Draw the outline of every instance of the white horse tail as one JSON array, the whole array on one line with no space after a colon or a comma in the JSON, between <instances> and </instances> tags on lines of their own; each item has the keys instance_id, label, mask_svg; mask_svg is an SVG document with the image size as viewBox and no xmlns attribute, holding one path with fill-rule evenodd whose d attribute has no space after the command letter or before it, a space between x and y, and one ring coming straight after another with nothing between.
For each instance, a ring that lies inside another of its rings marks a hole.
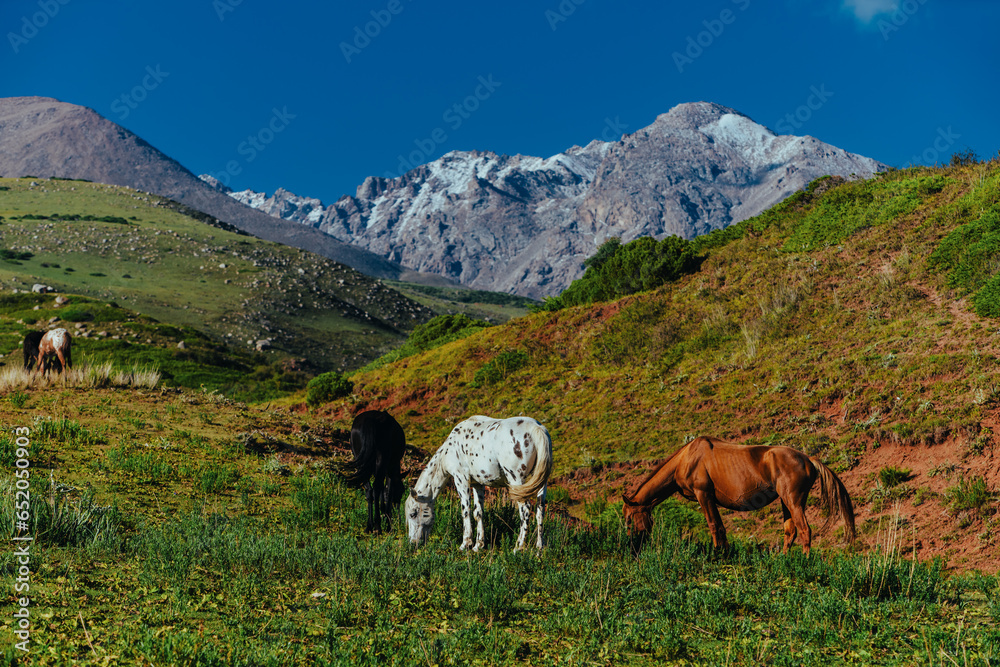
<instances>
[{"instance_id":1,"label":"white horse tail","mask_svg":"<svg viewBox=\"0 0 1000 667\"><path fill-rule=\"evenodd\" d=\"M529 478L521 485L509 487L509 497L515 502L524 502L532 500L546 484L553 466L551 438L545 427L536 422L527 429L525 437L530 436L535 445L536 455L534 467Z\"/></svg>"}]
</instances>

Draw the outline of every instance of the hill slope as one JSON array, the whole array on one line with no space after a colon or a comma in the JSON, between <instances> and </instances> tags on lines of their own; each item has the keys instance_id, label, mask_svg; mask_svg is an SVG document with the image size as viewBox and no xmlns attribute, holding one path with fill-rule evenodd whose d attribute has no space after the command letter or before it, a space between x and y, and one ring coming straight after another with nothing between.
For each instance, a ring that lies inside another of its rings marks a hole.
<instances>
[{"instance_id":1,"label":"hill slope","mask_svg":"<svg viewBox=\"0 0 1000 667\"><path fill-rule=\"evenodd\" d=\"M119 303L166 323L193 327L223 344L252 349L260 347L307 359L309 368L316 370L356 368L402 341L407 330L434 315L430 310L357 271L314 254L208 225L205 217L166 199L118 186L64 180L0 179L0 247L8 251L32 254L30 259L0 262L0 287L30 291L36 282L67 292Z\"/></svg>"},{"instance_id":2,"label":"hill slope","mask_svg":"<svg viewBox=\"0 0 1000 667\"><path fill-rule=\"evenodd\" d=\"M469 414L530 415L543 421L554 436L557 472L616 495L652 464L698 434L710 434L749 444L786 444L819 456L841 472L861 510L862 533L872 539L877 521L899 501L903 524L922 555L944 554L953 563L996 569L998 547L993 536L995 495L969 508L961 503L965 490L980 476L991 493L1000 487L1000 472L993 459L1000 420L1000 345L997 323L971 311L989 293L992 250L980 264L978 280L965 287L955 269L999 246L989 235L1000 215L1000 165L995 162L951 168L892 171L870 181L843 182L827 179L757 217L695 241L705 258L698 272L657 290L610 303L532 315L354 378L357 392L350 404L330 406L330 413L341 418L362 407L386 408L403 417L409 441L434 450L457 420ZM908 468L912 477L900 487L882 488L875 483L882 467ZM955 260L942 259L941 247L952 248Z\"/></svg>"}]
</instances>

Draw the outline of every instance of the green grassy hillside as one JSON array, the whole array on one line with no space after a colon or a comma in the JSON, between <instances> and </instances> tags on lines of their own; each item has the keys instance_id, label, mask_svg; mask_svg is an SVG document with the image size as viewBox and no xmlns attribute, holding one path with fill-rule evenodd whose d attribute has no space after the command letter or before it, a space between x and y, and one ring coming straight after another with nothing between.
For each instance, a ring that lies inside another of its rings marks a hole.
<instances>
[{"instance_id":1,"label":"green grassy hillside","mask_svg":"<svg viewBox=\"0 0 1000 667\"><path fill-rule=\"evenodd\" d=\"M617 495L650 465L633 470L631 462L658 460L700 433L752 444L784 444L820 457L841 473L872 526L898 502L927 555L946 555L952 563L996 569L995 500L1000 474L991 462L1000 421L1000 321L988 316L998 258L992 239L1000 206L1000 165L996 161L946 168L893 171L866 182L821 181L760 216L693 243L702 260L698 271L653 291L608 303L533 314L419 355L354 376L355 395L326 411L340 420L364 407L385 408L400 416L411 442L434 449L458 420L470 414L531 415L546 423L556 444L556 472L584 476L596 495ZM972 508L963 507L954 495L978 479L989 493ZM892 466L911 471L906 484L891 489L878 484L879 471Z\"/></svg>"},{"instance_id":2,"label":"green grassy hillside","mask_svg":"<svg viewBox=\"0 0 1000 667\"><path fill-rule=\"evenodd\" d=\"M316 369L355 368L402 341L409 328L433 315L429 310L355 271L315 255L212 226L213 220L162 198L121 187L77 181L17 179L0 179L0 248L8 251L9 260L0 263L0 287L28 291L37 282L64 292L111 301L168 324L193 327L222 344L253 350L259 340L270 340L269 346L290 356L303 357ZM30 252L30 259L17 259Z\"/></svg>"},{"instance_id":3,"label":"green grassy hillside","mask_svg":"<svg viewBox=\"0 0 1000 667\"><path fill-rule=\"evenodd\" d=\"M3 538L12 545L14 517L17 434L29 441L28 452L30 556L26 575L12 546L0 555L7 612L0 621L0 643L6 664L61 665L247 665L584 664L621 665L704 664L887 665L990 664L1000 658L998 577L943 573L940 562L913 563L907 535L887 528L872 549L814 548L812 557L774 553L771 540L736 537L731 554L711 552L700 515L687 504L672 501L661 506L655 535L640 557L634 558L614 512L587 525L564 517L571 484L553 489L544 552L512 552L517 524L513 507L491 495L486 507L487 550L478 554L459 552L460 512L452 493L441 495L434 533L427 545L415 550L397 532L375 537L363 534L365 510L361 492L346 490L332 469L345 457L348 422L332 422L306 414L250 406L190 391L53 388L0 400ZM28 583L29 653L17 649L20 600L16 583ZM423 462L407 456L403 461L411 484Z\"/></svg>"},{"instance_id":4,"label":"green grassy hillside","mask_svg":"<svg viewBox=\"0 0 1000 667\"><path fill-rule=\"evenodd\" d=\"M231 350L245 372L247 359L261 346L269 360L296 358L295 366L310 371L355 369L402 343L410 329L437 314L459 312L497 322L525 313L531 301L507 295L394 283L389 286L314 254L252 238L215 219L166 199L121 187L78 181L24 178L0 180L0 291L30 291L34 284L45 284L61 292L115 304L167 326L186 327Z\"/></svg>"}]
</instances>

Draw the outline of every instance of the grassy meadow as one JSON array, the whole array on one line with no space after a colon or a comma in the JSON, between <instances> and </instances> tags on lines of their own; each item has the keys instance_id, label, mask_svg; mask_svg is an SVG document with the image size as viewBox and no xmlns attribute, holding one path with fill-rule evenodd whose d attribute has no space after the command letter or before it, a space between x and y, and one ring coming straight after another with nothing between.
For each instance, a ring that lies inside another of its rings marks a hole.
<instances>
[{"instance_id":1,"label":"grassy meadow","mask_svg":"<svg viewBox=\"0 0 1000 667\"><path fill-rule=\"evenodd\" d=\"M434 536L426 546L414 550L397 532L375 537L362 534L366 509L361 492L346 490L332 469L343 457L347 423L237 403L213 394L183 390L50 387L3 398L0 411L5 426L31 428L31 619L30 660L13 647L15 558L7 548L2 560L8 590L0 636L8 664L66 665L563 664L991 664L1000 659L996 576L944 572L942 561L914 561L906 535L887 522L872 549L820 548L807 560L797 548L786 557L753 537L738 537L729 554L713 553L699 513L689 503L669 501L658 509L655 538L638 558L631 555L615 504L588 502L589 522L574 520L565 512L575 489L564 482L552 487L544 551L512 552L517 526L512 506L494 497L487 505L488 550L477 555L459 551L460 517L453 493L441 496ZM8 477L0 512L9 544L14 488ZM5 470L14 469L14 438L6 435L0 445ZM406 457L411 482L421 462Z\"/></svg>"}]
</instances>

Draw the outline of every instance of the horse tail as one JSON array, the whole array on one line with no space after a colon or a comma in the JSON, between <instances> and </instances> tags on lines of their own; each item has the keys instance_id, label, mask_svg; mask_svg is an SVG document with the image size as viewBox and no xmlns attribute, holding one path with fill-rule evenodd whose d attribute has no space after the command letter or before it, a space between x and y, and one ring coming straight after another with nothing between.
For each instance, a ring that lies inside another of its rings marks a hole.
<instances>
[{"instance_id":1,"label":"horse tail","mask_svg":"<svg viewBox=\"0 0 1000 667\"><path fill-rule=\"evenodd\" d=\"M539 491L545 486L553 466L551 438L546 428L537 422L530 427L526 436L530 435L536 446L536 457L534 467L530 476L522 485L508 487L511 500L518 503L529 501L538 495Z\"/></svg>"},{"instance_id":2,"label":"horse tail","mask_svg":"<svg viewBox=\"0 0 1000 667\"><path fill-rule=\"evenodd\" d=\"M816 458L809 459L817 471L821 484L821 491L822 501L828 508L829 516L821 530L825 530L835 519L841 518L845 521L846 534L849 542L854 542L856 535L854 510L850 496L845 486L836 474Z\"/></svg>"},{"instance_id":3,"label":"horse tail","mask_svg":"<svg viewBox=\"0 0 1000 667\"><path fill-rule=\"evenodd\" d=\"M378 430L370 419L352 428L350 437L352 450L354 454L353 459L342 466L340 471L348 487L353 488L359 488L373 476L376 468Z\"/></svg>"}]
</instances>

